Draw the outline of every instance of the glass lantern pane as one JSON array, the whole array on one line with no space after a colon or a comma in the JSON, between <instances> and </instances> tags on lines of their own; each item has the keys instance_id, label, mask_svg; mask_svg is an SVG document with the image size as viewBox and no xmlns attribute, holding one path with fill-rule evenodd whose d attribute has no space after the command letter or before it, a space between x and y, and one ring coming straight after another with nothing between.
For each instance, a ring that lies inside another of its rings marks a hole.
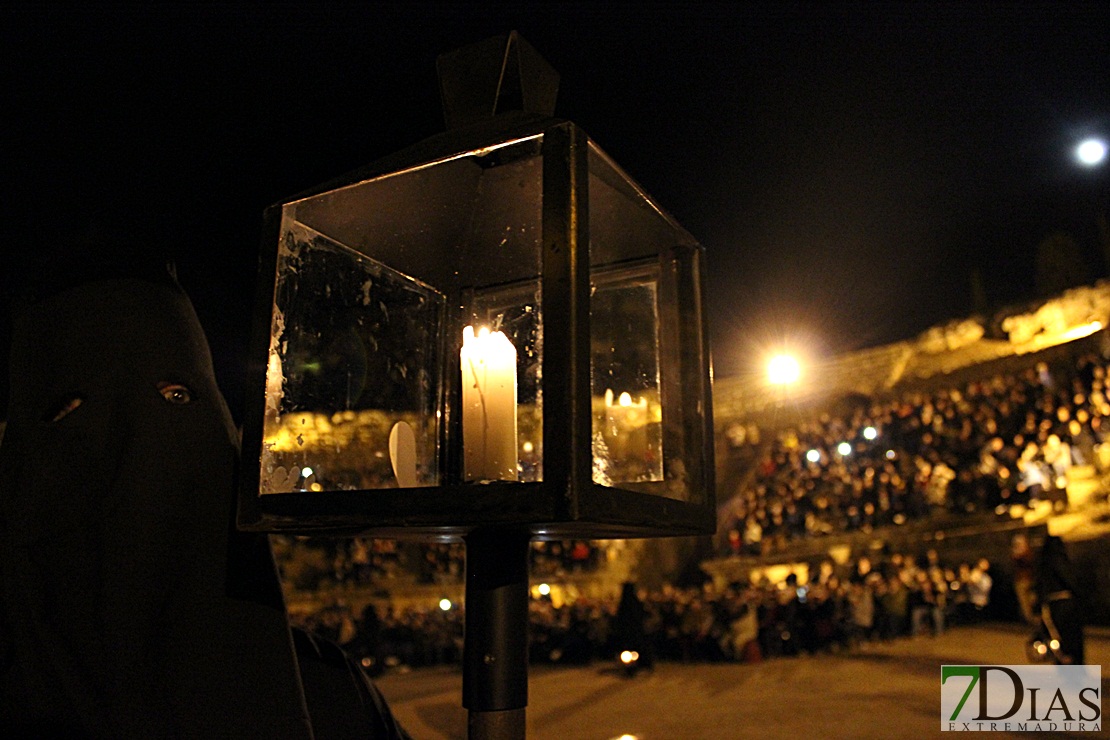
<instances>
[{"instance_id":1,"label":"glass lantern pane","mask_svg":"<svg viewBox=\"0 0 1110 740\"><path fill-rule=\"evenodd\" d=\"M279 270L268 372L262 472L263 493L277 493L294 490L349 490L390 487L403 477L408 485L434 485L437 478L437 396L446 297L441 292L294 221L285 224L278 258ZM394 470L390 453L391 434L395 456L408 470Z\"/></svg>"},{"instance_id":2,"label":"glass lantern pane","mask_svg":"<svg viewBox=\"0 0 1110 740\"><path fill-rule=\"evenodd\" d=\"M591 301L591 325L594 459L593 476L595 482L610 485L663 480L663 461L657 328L658 324L658 264L594 272Z\"/></svg>"},{"instance_id":3,"label":"glass lantern pane","mask_svg":"<svg viewBox=\"0 0 1110 740\"><path fill-rule=\"evenodd\" d=\"M689 432L700 424L698 395L704 388L697 374L700 358L683 357L694 344L689 333L702 331L699 323L683 308L696 293L696 275L682 266L683 256L699 248L690 235L658 208L648 196L591 141L589 152L589 203L590 233L594 483L688 501L700 484L698 464L701 441Z\"/></svg>"},{"instance_id":4,"label":"glass lantern pane","mask_svg":"<svg viewBox=\"0 0 1110 740\"><path fill-rule=\"evenodd\" d=\"M541 267L542 163L538 136L459 155L312 196L283 206L276 270L261 468L261 492L352 490L433 486L463 480L460 374L460 353L465 325L505 332L516 351L518 452L525 479L538 480L543 468L526 460L542 458L542 400L539 388L542 317L539 275Z\"/></svg>"}]
</instances>

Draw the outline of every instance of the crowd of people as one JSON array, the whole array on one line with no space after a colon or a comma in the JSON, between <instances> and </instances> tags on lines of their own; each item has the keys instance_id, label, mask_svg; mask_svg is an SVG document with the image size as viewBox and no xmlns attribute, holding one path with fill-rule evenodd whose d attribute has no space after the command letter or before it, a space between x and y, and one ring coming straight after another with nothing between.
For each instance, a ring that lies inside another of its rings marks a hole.
<instances>
[{"instance_id":1,"label":"crowd of people","mask_svg":"<svg viewBox=\"0 0 1110 740\"><path fill-rule=\"evenodd\" d=\"M371 587L407 579L418 584L456 584L462 581L465 563L465 546L460 542L406 543L385 539L359 538L322 538L273 536L275 556L286 578L299 590L311 591L333 584ZM529 561L530 572L537 577L556 578L572 574L594 572L621 548L618 544L578 540L532 542Z\"/></svg>"},{"instance_id":2,"label":"crowd of people","mask_svg":"<svg viewBox=\"0 0 1110 740\"><path fill-rule=\"evenodd\" d=\"M755 472L718 498L727 502L721 530L721 554L763 554L783 548L791 540L843 532L868 531L922 519L937 511L964 512L1003 511L1012 506L1048 501L1058 510L1067 507L1067 479L1073 465L1091 465L1104 470L1099 451L1110 436L1110 402L1106 393L1107 362L1094 354L1050 366L1043 362L1015 374L1003 374L930 393L912 392L890 400L862 405L842 416L824 415L769 436L750 424L737 423L728 433L732 454L748 456Z\"/></svg>"},{"instance_id":3,"label":"crowd of people","mask_svg":"<svg viewBox=\"0 0 1110 740\"><path fill-rule=\"evenodd\" d=\"M970 624L990 614L995 577L987 560L946 564L931 550L917 557L891 552L875 559L865 556L839 567L828 559L774 584L766 579L719 589L708 585L696 588L668 587L635 595L642 608L641 637L636 647L646 665L657 659L676 661L756 661L768 658L857 648L870 642L940 634L952 624ZM457 604L434 608L401 608L368 604L357 611L340 601L314 611L295 613L301 625L343 645L367 667L380 670L393 665L415 667L459 662L462 648L464 612ZM581 664L614 658L630 641L628 625L622 623L620 598L578 598L566 601L546 596L530 600L529 656L534 663Z\"/></svg>"},{"instance_id":4,"label":"crowd of people","mask_svg":"<svg viewBox=\"0 0 1110 740\"><path fill-rule=\"evenodd\" d=\"M729 434L734 452L755 459L754 471L728 499L721 554L769 554L800 538L902 525L940 511L963 513L994 511L1043 501L1065 508L1067 479L1073 465L1092 465L1103 471L1100 452L1110 435L1107 363L1093 354L1052 366L1043 362L1018 373L993 377L930 393L917 392L867 406L840 417L825 415L761 440L759 430L747 425ZM990 609L993 573L986 560L943 566L932 551L913 558L893 553L876 563L862 556L848 569L823 562L808 576L715 589L666 589L642 594L645 660L745 660L849 648L871 641L941 633L949 624L973 622ZM456 662L461 654L463 619L460 607L419 609L368 606L356 614L341 602L299 617L306 626L338 641L372 665L423 665ZM466 554L462 544L404 544L367 540L289 540L277 551L284 568L314 559L282 557L295 547L318 553L305 585L373 583L408 573L419 583L459 583ZM585 662L613 657L625 628L618 626L619 599L577 599L566 603L547 597L531 601L530 651L533 662ZM533 544L531 574L543 578L592 571L607 560L606 543L573 541ZM1015 612L1032 622L1030 586L1015 567Z\"/></svg>"}]
</instances>

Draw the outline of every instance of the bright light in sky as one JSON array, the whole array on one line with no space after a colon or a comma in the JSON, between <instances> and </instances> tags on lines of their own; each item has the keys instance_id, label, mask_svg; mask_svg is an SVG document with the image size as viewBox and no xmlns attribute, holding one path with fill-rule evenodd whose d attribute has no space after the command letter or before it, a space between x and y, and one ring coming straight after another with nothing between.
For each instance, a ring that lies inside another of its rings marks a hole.
<instances>
[{"instance_id":1,"label":"bright light in sky","mask_svg":"<svg viewBox=\"0 0 1110 740\"><path fill-rule=\"evenodd\" d=\"M1085 140L1078 145L1075 151L1077 159L1084 165L1089 166L1095 166L1100 164L1105 160L1107 152L1107 146L1105 142L1094 138L1090 138Z\"/></svg>"},{"instance_id":2,"label":"bright light in sky","mask_svg":"<svg viewBox=\"0 0 1110 740\"><path fill-rule=\"evenodd\" d=\"M800 376L800 365L795 357L788 355L783 354L775 356L771 359L768 365L768 377L771 382L777 385L784 385L796 382Z\"/></svg>"}]
</instances>

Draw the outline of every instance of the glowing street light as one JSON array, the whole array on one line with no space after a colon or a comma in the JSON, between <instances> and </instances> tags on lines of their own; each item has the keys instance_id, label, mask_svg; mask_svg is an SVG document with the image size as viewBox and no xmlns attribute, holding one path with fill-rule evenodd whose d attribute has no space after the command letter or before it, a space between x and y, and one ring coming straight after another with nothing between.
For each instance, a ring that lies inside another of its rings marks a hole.
<instances>
[{"instance_id":1,"label":"glowing street light","mask_svg":"<svg viewBox=\"0 0 1110 740\"><path fill-rule=\"evenodd\" d=\"M1075 150L1076 159L1084 166L1092 167L1100 165L1105 161L1107 153L1107 145L1105 141L1095 138L1088 138L1080 143Z\"/></svg>"},{"instance_id":2,"label":"glowing street light","mask_svg":"<svg viewBox=\"0 0 1110 740\"><path fill-rule=\"evenodd\" d=\"M780 354L773 357L768 364L768 379L773 384L783 386L793 384L799 380L801 372L800 365L795 357L785 354Z\"/></svg>"}]
</instances>

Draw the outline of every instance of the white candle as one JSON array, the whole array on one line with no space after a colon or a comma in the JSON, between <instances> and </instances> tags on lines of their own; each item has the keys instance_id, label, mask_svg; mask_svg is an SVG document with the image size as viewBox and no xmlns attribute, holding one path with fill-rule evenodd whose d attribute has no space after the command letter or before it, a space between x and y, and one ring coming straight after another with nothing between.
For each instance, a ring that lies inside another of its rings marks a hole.
<instances>
[{"instance_id":1,"label":"white candle","mask_svg":"<svg viewBox=\"0 0 1110 740\"><path fill-rule=\"evenodd\" d=\"M472 325L463 329L463 345L460 353L462 377L462 413L464 460L464 477L468 480L518 480L516 401L516 349L502 331L490 333L488 328L481 328L476 335Z\"/></svg>"}]
</instances>

